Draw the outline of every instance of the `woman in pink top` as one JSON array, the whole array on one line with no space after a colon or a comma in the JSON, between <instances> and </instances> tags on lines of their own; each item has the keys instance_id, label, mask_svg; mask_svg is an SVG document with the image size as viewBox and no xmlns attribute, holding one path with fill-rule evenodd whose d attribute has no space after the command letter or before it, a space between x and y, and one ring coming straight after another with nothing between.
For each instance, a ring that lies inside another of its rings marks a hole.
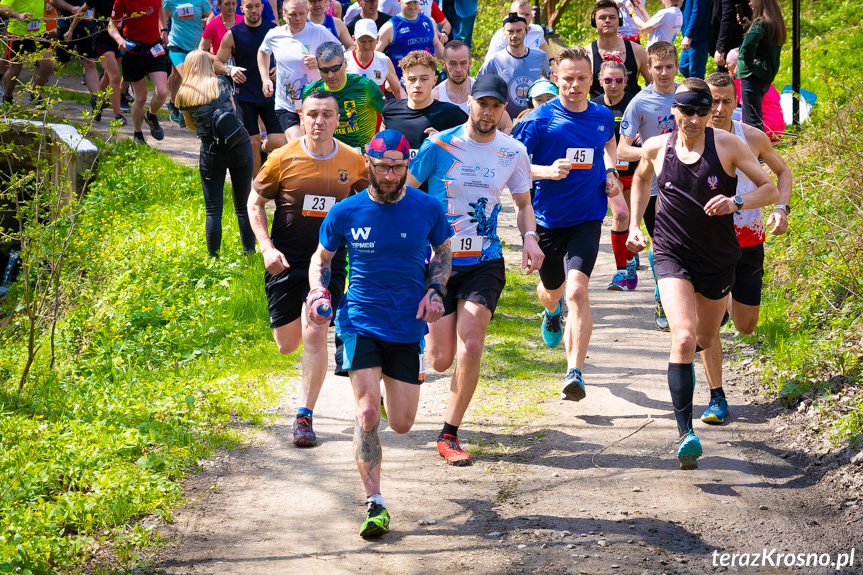
<instances>
[{"instance_id":1,"label":"woman in pink top","mask_svg":"<svg viewBox=\"0 0 863 575\"><path fill-rule=\"evenodd\" d=\"M236 24L243 21L244 17L240 14L235 14L237 7L237 0L219 0L218 6L219 10L219 14L213 16L204 29L199 47L199 49L210 53L213 60L218 52L222 39L226 32Z\"/></svg>"},{"instance_id":2,"label":"woman in pink top","mask_svg":"<svg viewBox=\"0 0 863 575\"><path fill-rule=\"evenodd\" d=\"M771 84L762 99L762 119L765 132L774 143L780 140L784 134L785 123L780 101L780 95L774 86ZM742 107L741 80L735 75L738 58L738 49L734 48L726 57L726 61L729 72L734 78L738 97L738 104Z\"/></svg>"}]
</instances>

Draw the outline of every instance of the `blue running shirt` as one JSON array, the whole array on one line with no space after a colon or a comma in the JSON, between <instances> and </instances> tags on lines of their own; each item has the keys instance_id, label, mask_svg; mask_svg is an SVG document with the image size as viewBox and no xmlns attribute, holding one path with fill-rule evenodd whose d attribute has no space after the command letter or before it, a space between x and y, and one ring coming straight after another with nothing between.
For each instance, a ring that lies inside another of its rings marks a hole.
<instances>
[{"instance_id":1,"label":"blue running shirt","mask_svg":"<svg viewBox=\"0 0 863 575\"><path fill-rule=\"evenodd\" d=\"M419 343L425 335L426 321L416 319L417 309L426 292L425 273L426 245L441 246L453 233L438 200L408 185L405 196L397 202L383 205L372 200L365 191L341 201L331 208L320 229L319 240L325 249L335 252L347 243L350 265L350 278L347 291L336 312L336 333L354 333L396 343Z\"/></svg>"},{"instance_id":2,"label":"blue running shirt","mask_svg":"<svg viewBox=\"0 0 863 575\"><path fill-rule=\"evenodd\" d=\"M607 141L615 138L615 119L613 113L605 107L588 101L588 108L582 112L571 112L561 104L558 97L529 112L514 130L512 136L524 144L532 158L531 163L539 165L552 165L557 159L570 158L584 162L571 170L566 178L561 180L536 179L536 192L533 205L538 224L549 229L575 226L587 221L602 220L607 213L607 197L605 193L606 169L604 162L604 148Z\"/></svg>"},{"instance_id":3,"label":"blue running shirt","mask_svg":"<svg viewBox=\"0 0 863 575\"><path fill-rule=\"evenodd\" d=\"M400 14L392 17L390 21L393 27L393 38L390 44L386 47L385 52L392 60L399 79L403 78L399 63L408 53L418 49L434 54L434 26L431 20L422 14L418 14L416 20L406 20Z\"/></svg>"},{"instance_id":4,"label":"blue running shirt","mask_svg":"<svg viewBox=\"0 0 863 575\"><path fill-rule=\"evenodd\" d=\"M478 143L465 135L465 125L461 126L433 134L425 141L410 165L411 174L420 182L428 182L429 194L439 200L455 233L452 241L453 265L462 266L502 258L502 247L497 232L498 215L501 209L500 196L505 186L513 193L529 193L531 187L530 162L524 145L497 130L494 140L488 143Z\"/></svg>"}]
</instances>

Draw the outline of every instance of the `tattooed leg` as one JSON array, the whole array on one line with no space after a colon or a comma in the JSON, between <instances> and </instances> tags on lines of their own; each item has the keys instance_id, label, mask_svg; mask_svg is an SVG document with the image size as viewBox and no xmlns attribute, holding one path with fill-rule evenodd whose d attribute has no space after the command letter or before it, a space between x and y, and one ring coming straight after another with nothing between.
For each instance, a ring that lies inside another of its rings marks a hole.
<instances>
[{"instance_id":1,"label":"tattooed leg","mask_svg":"<svg viewBox=\"0 0 863 575\"><path fill-rule=\"evenodd\" d=\"M358 417L356 421L353 444L356 462L367 496L380 492L380 474L382 458L382 449L378 435L379 419L370 430L364 430Z\"/></svg>"}]
</instances>

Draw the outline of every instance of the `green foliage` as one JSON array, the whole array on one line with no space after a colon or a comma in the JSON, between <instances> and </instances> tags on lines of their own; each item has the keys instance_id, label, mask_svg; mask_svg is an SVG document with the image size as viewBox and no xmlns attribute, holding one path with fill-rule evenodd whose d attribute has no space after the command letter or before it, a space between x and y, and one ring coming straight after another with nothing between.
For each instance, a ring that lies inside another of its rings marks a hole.
<instances>
[{"instance_id":1,"label":"green foliage","mask_svg":"<svg viewBox=\"0 0 863 575\"><path fill-rule=\"evenodd\" d=\"M20 337L25 328L21 315L14 315L0 334L0 487L0 572L9 567L47 574L79 561L109 531L122 536L114 548L130 557L142 534L125 525L142 514L157 513L170 520L169 506L182 496L177 480L214 446L231 442L230 419L260 420L260 413L281 391L269 375L277 369L293 374L294 358L281 357L269 337L261 258L242 259L235 216L226 214L223 260L208 259L203 238L204 213L197 170L177 165L158 152L124 144L103 160L80 215L62 282L63 318L57 326L57 364L49 370L44 350L37 357L26 393L18 393L15 385L26 351ZM19 288L6 303L8 313L15 309Z\"/></svg>"}]
</instances>

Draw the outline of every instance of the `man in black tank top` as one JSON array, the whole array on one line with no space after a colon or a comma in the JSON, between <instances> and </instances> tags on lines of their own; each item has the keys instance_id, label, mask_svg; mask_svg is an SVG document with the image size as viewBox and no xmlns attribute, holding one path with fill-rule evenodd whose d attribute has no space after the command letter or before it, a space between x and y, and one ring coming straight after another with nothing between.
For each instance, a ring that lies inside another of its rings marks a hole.
<instances>
[{"instance_id":1,"label":"man in black tank top","mask_svg":"<svg viewBox=\"0 0 863 575\"><path fill-rule=\"evenodd\" d=\"M273 22L263 19L263 0L242 0L244 20L231 28L224 36L214 63L214 72L231 77L235 87L234 97L238 117L248 132L252 142L255 175L259 172L262 163L261 152L267 153L277 149L285 144L285 137L275 111L275 100L273 95L268 97L263 95L261 79L257 67L257 53L267 32L276 26ZM263 123L267 133L267 140L262 148L259 120Z\"/></svg>"},{"instance_id":2,"label":"man in black tank top","mask_svg":"<svg viewBox=\"0 0 863 575\"><path fill-rule=\"evenodd\" d=\"M639 226L649 199L651 178L657 172L659 191L654 237L654 267L672 336L668 381L680 437L678 453L681 469L695 469L702 452L701 443L692 431L692 408L695 382L693 362L697 345L705 349L711 346L726 308L740 251L733 223L733 212L775 203L779 191L762 169L747 145L733 134L707 128L711 116L712 97L709 87L702 79L689 78L676 90L672 109L678 128L672 133L651 138L644 143L642 158L633 180L631 221L628 249L638 252L647 246ZM737 168L750 179L757 187L743 198L736 195Z\"/></svg>"},{"instance_id":3,"label":"man in black tank top","mask_svg":"<svg viewBox=\"0 0 863 575\"><path fill-rule=\"evenodd\" d=\"M593 82L590 88L591 99L604 93L598 79L600 67L603 62L604 58L612 58L624 64L627 74L626 91L635 94L640 90L638 83L638 74L642 75L645 81L645 86L653 81L648 68L647 52L641 45L618 37L618 31L620 23L620 14L616 2L612 0L598 0L594 7L590 23L597 29L598 39L590 43L590 50L593 75Z\"/></svg>"}]
</instances>

